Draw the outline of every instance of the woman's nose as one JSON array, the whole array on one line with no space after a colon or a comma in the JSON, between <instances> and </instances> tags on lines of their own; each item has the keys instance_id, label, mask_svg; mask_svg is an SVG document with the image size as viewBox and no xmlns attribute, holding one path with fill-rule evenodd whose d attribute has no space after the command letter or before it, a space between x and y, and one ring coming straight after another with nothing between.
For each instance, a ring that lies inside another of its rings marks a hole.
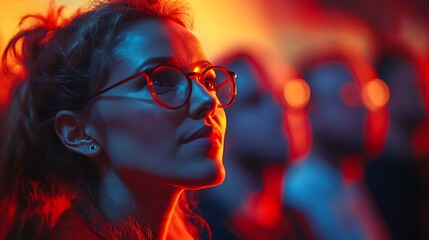
<instances>
[{"instance_id":1,"label":"woman's nose","mask_svg":"<svg viewBox=\"0 0 429 240\"><path fill-rule=\"evenodd\" d=\"M216 97L214 92L212 93L207 90L200 82L196 81L192 81L192 92L190 98L190 107L189 105L190 116L195 119L198 119L203 118L213 110L216 106Z\"/></svg>"}]
</instances>

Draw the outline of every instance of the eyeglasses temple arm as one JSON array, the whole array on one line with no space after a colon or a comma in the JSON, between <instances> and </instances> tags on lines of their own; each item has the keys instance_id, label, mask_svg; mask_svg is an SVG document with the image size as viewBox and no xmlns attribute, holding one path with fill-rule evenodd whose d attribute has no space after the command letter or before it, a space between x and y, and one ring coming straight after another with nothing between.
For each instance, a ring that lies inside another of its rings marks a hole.
<instances>
[{"instance_id":1,"label":"eyeglasses temple arm","mask_svg":"<svg viewBox=\"0 0 429 240\"><path fill-rule=\"evenodd\" d=\"M93 95L92 95L87 99L90 100L112 89L133 79L140 76L145 75L143 76L147 77L147 74L143 72L139 72L135 74L116 83L112 85L101 90ZM146 79L147 81L147 78Z\"/></svg>"}]
</instances>

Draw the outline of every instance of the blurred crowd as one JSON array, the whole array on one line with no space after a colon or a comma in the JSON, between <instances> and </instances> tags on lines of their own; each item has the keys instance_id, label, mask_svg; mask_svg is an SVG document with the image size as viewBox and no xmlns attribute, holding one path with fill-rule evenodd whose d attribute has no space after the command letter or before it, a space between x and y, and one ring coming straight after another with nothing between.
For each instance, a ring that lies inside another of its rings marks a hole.
<instances>
[{"instance_id":1,"label":"blurred crowd","mask_svg":"<svg viewBox=\"0 0 429 240\"><path fill-rule=\"evenodd\" d=\"M238 49L228 49L214 63L227 67L238 74L237 85L238 93L235 105L226 110L228 121L224 159L226 170L226 180L222 185L199 193L201 214L211 226L213 239L390 239L429 239L429 119L427 113L429 109L429 18L426 14L429 4L424 0L402 1L343 1L335 0L293 1L269 0L264 6L274 31L272 42L281 61L272 62L262 47L243 46ZM0 124L4 127L6 100L0 100ZM8 86L3 78L3 86Z\"/></svg>"},{"instance_id":2,"label":"blurred crowd","mask_svg":"<svg viewBox=\"0 0 429 240\"><path fill-rule=\"evenodd\" d=\"M429 239L429 129L427 112L429 107L429 20L423 11L429 6L422 1L379 1L375 3L368 1L271 1L265 5L275 30L273 42L276 46L284 64L275 63L261 48L248 47L230 50L218 61L239 73L237 104L227 112L229 124L225 154L227 178L222 186L202 192L200 201L202 213L212 227L214 239ZM282 162L275 158L279 148L286 150ZM274 111L274 104L281 104L283 115ZM277 135L280 131L288 140L280 140ZM271 91L270 101L265 91Z\"/></svg>"}]
</instances>

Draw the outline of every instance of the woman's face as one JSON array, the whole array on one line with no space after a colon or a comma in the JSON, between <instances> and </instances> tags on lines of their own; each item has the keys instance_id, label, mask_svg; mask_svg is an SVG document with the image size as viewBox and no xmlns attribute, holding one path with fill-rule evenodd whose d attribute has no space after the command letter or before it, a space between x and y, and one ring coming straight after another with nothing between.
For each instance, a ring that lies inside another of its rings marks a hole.
<instances>
[{"instance_id":1,"label":"woman's face","mask_svg":"<svg viewBox=\"0 0 429 240\"><path fill-rule=\"evenodd\" d=\"M263 76L256 71L254 66L245 60L230 67L237 73L241 80L237 82L237 87L240 94L238 95L235 103L227 112L230 127L227 133L227 151L233 152L241 158L245 158L248 164L252 162L256 163L260 166L265 165L284 163L287 159L288 153L288 140L286 135L282 128L284 119L283 110L282 106L275 102L271 93L267 87L263 85Z\"/></svg>"},{"instance_id":2,"label":"woman's face","mask_svg":"<svg viewBox=\"0 0 429 240\"><path fill-rule=\"evenodd\" d=\"M139 186L153 181L167 185L189 188L200 188L221 183L224 178L224 169L222 161L224 136L226 127L226 117L223 109L216 106L218 102L214 93L208 91L201 83L192 80L192 92L188 104L176 110L170 110L162 107L153 99L143 78L137 78L105 93L96 99L94 125L97 130L96 139L111 165L127 185ZM168 20L156 20L152 19L132 25L121 33L121 40L114 50L114 59L118 62L112 67L110 76L104 87L109 86L138 72L148 70L160 65L167 64L173 65L187 72L202 72L209 64L199 42L192 33L180 25Z\"/></svg>"},{"instance_id":3,"label":"woman's face","mask_svg":"<svg viewBox=\"0 0 429 240\"><path fill-rule=\"evenodd\" d=\"M364 150L365 138L365 125L367 112L360 97L361 93L356 79L347 64L340 61L338 61L320 63L307 72L305 77L310 84L314 105L314 109L309 113L312 120L312 127L314 136L316 140L324 144L344 153L359 153Z\"/></svg>"}]
</instances>

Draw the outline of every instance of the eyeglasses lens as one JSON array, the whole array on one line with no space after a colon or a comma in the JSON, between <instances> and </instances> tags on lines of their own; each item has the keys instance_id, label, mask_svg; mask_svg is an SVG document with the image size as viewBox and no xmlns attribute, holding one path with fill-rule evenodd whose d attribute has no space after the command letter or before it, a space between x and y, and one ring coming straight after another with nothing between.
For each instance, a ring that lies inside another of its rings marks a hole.
<instances>
[{"instance_id":1,"label":"eyeglasses lens","mask_svg":"<svg viewBox=\"0 0 429 240\"><path fill-rule=\"evenodd\" d=\"M232 80L230 75L225 69L219 68L214 68L208 72L205 77L206 81L206 82L213 78L213 75L215 80L215 85L214 87L216 91L216 97L217 95L219 101L222 106L225 106L231 103L234 93L233 81Z\"/></svg>"},{"instance_id":2,"label":"eyeglasses lens","mask_svg":"<svg viewBox=\"0 0 429 240\"><path fill-rule=\"evenodd\" d=\"M186 100L189 94L190 88L188 85L189 83L185 75L180 70L170 66L164 66L156 69L152 74L152 83L153 81L152 89L155 94L157 99L169 107L174 108L181 106ZM216 95L221 105L224 106L230 104L232 100L234 92L233 82L228 72L224 69L214 67L204 73L201 84L205 86L208 91L216 91Z\"/></svg>"},{"instance_id":3,"label":"eyeglasses lens","mask_svg":"<svg viewBox=\"0 0 429 240\"><path fill-rule=\"evenodd\" d=\"M188 81L181 71L172 67L167 66L159 68L153 73L152 78L153 83L152 88L155 93L157 98L163 103L168 106L173 108L177 107L181 105L185 102L190 90L188 86Z\"/></svg>"}]
</instances>

